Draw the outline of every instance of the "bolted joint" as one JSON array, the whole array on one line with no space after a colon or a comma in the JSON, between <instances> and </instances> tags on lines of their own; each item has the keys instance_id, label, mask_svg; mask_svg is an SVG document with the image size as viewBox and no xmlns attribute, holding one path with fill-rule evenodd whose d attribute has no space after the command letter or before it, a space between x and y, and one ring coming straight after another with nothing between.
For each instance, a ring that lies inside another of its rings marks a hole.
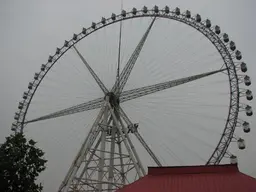
<instances>
[{"instance_id":1,"label":"bolted joint","mask_svg":"<svg viewBox=\"0 0 256 192\"><path fill-rule=\"evenodd\" d=\"M109 102L112 107L114 107L119 106L120 102L119 97L118 97L112 92L110 92L106 94L104 99Z\"/></svg>"}]
</instances>

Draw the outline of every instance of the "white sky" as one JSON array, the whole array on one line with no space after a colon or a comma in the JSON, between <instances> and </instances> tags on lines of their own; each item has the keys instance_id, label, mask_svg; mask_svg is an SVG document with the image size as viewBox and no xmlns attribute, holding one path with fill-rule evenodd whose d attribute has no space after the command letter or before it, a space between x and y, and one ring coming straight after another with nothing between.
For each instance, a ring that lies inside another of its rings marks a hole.
<instances>
[{"instance_id":1,"label":"white sky","mask_svg":"<svg viewBox=\"0 0 256 192\"><path fill-rule=\"evenodd\" d=\"M120 13L120 1L115 0L103 1L96 0L92 1L53 1L47 0L38 2L32 1L7 1L1 0L0 5L0 88L1 92L0 99L1 104L0 117L1 126L0 131L0 144L10 132L10 126L13 120L13 116L23 92L27 89L28 82L32 79L34 74L46 60L49 54L54 53L57 46L61 46L65 39L70 39L74 33L80 32L82 27L89 27L92 21L99 21L102 16L109 17L112 12ZM211 49L206 48L208 42L201 39L199 35L191 30L191 37L185 29L172 23L168 29L167 23L159 21L156 25L147 43L152 46L147 46L138 61L148 66L139 65L131 76L131 80L127 84L127 89L137 87L157 81L161 82L171 78L178 78L188 75L192 75L216 69L211 65L213 61L220 62L217 57L210 57ZM222 31L227 32L231 39L235 41L238 48L242 52L244 60L247 64L252 82L250 88L255 96L256 90L254 81L256 77L255 57L255 41L256 28L254 19L256 2L252 0L241 1L237 0L200 0L146 1L124 0L124 9L130 10L134 7L141 8L145 5L151 8L156 4L161 8L167 5L172 8L179 7L183 10L189 9L193 13L200 13L202 17L211 19L212 23L221 26ZM31 108L31 117L46 113L54 109L63 108L62 103L58 98L65 93L73 100L65 100L66 107L75 102L82 102L84 97L74 101L73 93L82 95L82 86L89 86L86 88L89 99L100 95L95 85L81 73L82 66L71 51L63 60L63 67L56 67L45 83L35 99L35 103ZM41 124L29 127L26 133L35 139L49 155L60 152L48 167L55 167L58 163L63 164L56 171L53 169L45 173L42 179L45 186L45 191L54 191L64 177L65 167L69 166L77 150L78 144L84 137L79 129L59 128L54 130L54 126L60 126L59 122L50 124ZM140 100L128 104L124 107L134 120L139 122L146 127L159 126L160 133L157 139L166 138L166 144L171 148L175 145L175 141L168 142L167 134L173 135L169 139L179 136L188 130L191 137L197 136L212 145L216 144L218 137L214 138L210 132L202 133L197 130L193 131L184 128L183 133L165 128L160 129L166 125L178 126L178 118L175 122L165 116L173 113L168 109L189 110L180 114L188 116L179 116L187 119L190 124L199 119L203 125L207 123L207 118L188 119L191 108L178 108L176 100L167 99L174 95L162 94L150 97L146 100ZM95 70L108 86L112 85L111 77L116 66L112 64L105 72L99 63L115 61L118 32L115 25L110 31L106 30L89 38L87 44L79 44L78 48L83 52L88 60L95 63ZM234 150L239 159L239 166L241 171L256 177L256 159L255 138L256 134L255 127L256 123L255 115L247 119L251 124L252 132L246 135L240 131L237 132L246 140L247 149L243 151ZM145 30L149 20L124 24L124 48L123 53L125 62ZM185 95L192 94L193 100L182 100L187 107L191 101L223 105L228 104L228 97L223 97L219 99L204 97L207 92L221 92L226 91L222 84L215 84L210 88L206 88L205 92L200 89L189 88L176 90ZM182 150L177 143L174 150L186 164L199 162L190 155L182 156ZM83 114L78 114L76 121L68 118L64 122L77 121L75 125L90 125L90 119L96 115L95 111L86 117L87 122L82 122ZM193 54L192 49L198 57L196 66L184 72L180 64L191 61ZM209 115L217 114L217 118L222 118L220 113L226 114L227 109L220 108L216 109L212 107L201 109ZM165 46L165 50L173 49L170 57L166 56L161 59L162 52L157 50L165 43L164 36L169 41L170 47ZM148 136L147 140L152 143L152 148L159 149L159 145L154 145L156 138L154 133L141 130L143 134ZM204 154L205 148L199 148L199 144L190 142L184 145L194 145L194 150L206 157L210 152ZM75 61L77 77L73 78L72 73L68 74L68 64ZM170 61L177 62L177 65L166 66L162 68L159 62L165 62L167 57ZM174 46L183 36L187 38L182 47ZM159 53L158 64L153 63L154 57L148 53ZM60 92L52 97L49 93L57 87ZM211 119L212 126L218 126L218 120ZM154 118L156 112L163 111L164 115ZM168 157L159 153L167 164L173 164L167 162ZM67 159L65 154L67 150L73 151ZM44 108L44 102L51 102L48 108ZM256 103L254 99L250 104L255 109ZM107 48L99 49L105 41ZM88 82L84 84L76 84L79 80ZM148 111L149 107L156 107L155 111ZM157 120L157 122L146 121L147 118ZM154 102L161 102L159 106L155 106ZM209 84L217 79L209 79ZM185 50L186 46L190 46L190 50ZM177 164L181 162L169 161ZM197 97L196 93L202 94ZM152 74L152 78L147 77ZM186 31L177 31L182 29Z\"/></svg>"}]
</instances>

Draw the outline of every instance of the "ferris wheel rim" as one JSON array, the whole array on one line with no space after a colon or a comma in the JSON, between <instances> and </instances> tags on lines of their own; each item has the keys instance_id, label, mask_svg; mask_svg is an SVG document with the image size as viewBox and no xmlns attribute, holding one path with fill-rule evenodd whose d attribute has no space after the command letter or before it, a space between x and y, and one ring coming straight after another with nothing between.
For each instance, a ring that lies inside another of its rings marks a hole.
<instances>
[{"instance_id":1,"label":"ferris wheel rim","mask_svg":"<svg viewBox=\"0 0 256 192\"><path fill-rule=\"evenodd\" d=\"M44 78L50 70L61 57L71 48L83 39L89 35L109 25L125 20L133 19L143 17L153 17L169 19L177 21L189 26L195 29L205 36L215 47L221 55L224 62L227 68L227 74L229 78L230 96L229 112L227 118L223 133L214 151L209 159L206 164L218 164L222 159L226 153L232 139L236 127L239 110L239 80L236 71L236 67L233 60L230 52L227 47L223 41L212 29L207 27L203 21L198 22L192 17L188 18L184 13L177 14L175 11L171 11L167 14L164 10L160 10L156 13L155 9L149 10L148 9L146 14L143 9L137 11L135 15L133 11L127 12L125 17L121 14L112 16L105 20L103 25L103 20L88 28L84 28L82 32L78 34L73 36L70 40L65 42L65 44L60 48L56 50L60 53L56 53L52 56L50 56L52 60L51 62L48 61L45 66L49 65L45 72L40 71L39 75L43 73L42 78L37 82L35 79L32 84L33 84L34 88L27 92L32 95L28 99L24 99L23 104L28 100L27 104L24 106L26 107L24 111L20 110L19 115L23 118L16 123L20 125L20 132L22 132L25 125L25 118L31 102L40 84ZM230 128L227 126L231 124ZM116 18L114 20L113 16ZM233 115L231 118L231 114Z\"/></svg>"}]
</instances>

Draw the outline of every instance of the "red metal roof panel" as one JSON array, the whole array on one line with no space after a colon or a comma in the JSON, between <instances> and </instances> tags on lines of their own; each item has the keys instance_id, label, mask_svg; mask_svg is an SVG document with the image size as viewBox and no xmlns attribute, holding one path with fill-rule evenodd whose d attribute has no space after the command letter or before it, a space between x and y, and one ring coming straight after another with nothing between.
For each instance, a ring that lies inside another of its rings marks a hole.
<instances>
[{"instance_id":1,"label":"red metal roof panel","mask_svg":"<svg viewBox=\"0 0 256 192\"><path fill-rule=\"evenodd\" d=\"M149 174L135 182L117 191L118 192L256 192L256 179L239 172L236 165L219 165L217 166L202 166L180 167L167 167L149 168Z\"/></svg>"}]
</instances>

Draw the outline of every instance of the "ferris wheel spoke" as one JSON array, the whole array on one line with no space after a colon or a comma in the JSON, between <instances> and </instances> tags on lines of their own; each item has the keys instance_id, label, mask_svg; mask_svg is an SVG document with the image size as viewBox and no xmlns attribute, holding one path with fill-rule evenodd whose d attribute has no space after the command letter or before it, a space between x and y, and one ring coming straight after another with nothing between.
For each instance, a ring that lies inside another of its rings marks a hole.
<instances>
[{"instance_id":1,"label":"ferris wheel spoke","mask_svg":"<svg viewBox=\"0 0 256 192\"><path fill-rule=\"evenodd\" d=\"M108 93L108 90L100 79L93 70L85 59L74 45L73 44L74 49L78 55L79 57L85 65L95 80L101 89L104 93L104 94Z\"/></svg>"},{"instance_id":2,"label":"ferris wheel spoke","mask_svg":"<svg viewBox=\"0 0 256 192\"><path fill-rule=\"evenodd\" d=\"M116 81L111 91L111 92L120 93L121 93L127 81L134 66L138 58L146 40L151 29L155 21L156 17L154 17L154 18L150 24L147 30L138 44L135 49L125 66L120 75L120 76ZM119 78L119 82L118 80Z\"/></svg>"},{"instance_id":3,"label":"ferris wheel spoke","mask_svg":"<svg viewBox=\"0 0 256 192\"><path fill-rule=\"evenodd\" d=\"M97 98L99 99L91 100L91 101L80 104L64 109L61 110L53 113L51 113L47 115L42 116L31 120L29 120L23 123L27 124L39 121L55 118L69 115L82 112L87 111L94 109L100 108L103 104L104 103L104 99L102 98Z\"/></svg>"},{"instance_id":4,"label":"ferris wheel spoke","mask_svg":"<svg viewBox=\"0 0 256 192\"><path fill-rule=\"evenodd\" d=\"M137 98L154 93L167 89L180 85L188 83L214 74L228 70L225 68L223 69L217 70L209 72L196 75L183 78L165 82L164 83L160 83L153 85L143 87L129 90L127 91L122 92L120 98L120 102L123 102Z\"/></svg>"},{"instance_id":5,"label":"ferris wheel spoke","mask_svg":"<svg viewBox=\"0 0 256 192\"><path fill-rule=\"evenodd\" d=\"M120 23L119 35L118 48L118 61L117 72L116 79L118 90L117 88L119 94L120 79L120 62L121 50L122 30L122 20Z\"/></svg>"}]
</instances>

